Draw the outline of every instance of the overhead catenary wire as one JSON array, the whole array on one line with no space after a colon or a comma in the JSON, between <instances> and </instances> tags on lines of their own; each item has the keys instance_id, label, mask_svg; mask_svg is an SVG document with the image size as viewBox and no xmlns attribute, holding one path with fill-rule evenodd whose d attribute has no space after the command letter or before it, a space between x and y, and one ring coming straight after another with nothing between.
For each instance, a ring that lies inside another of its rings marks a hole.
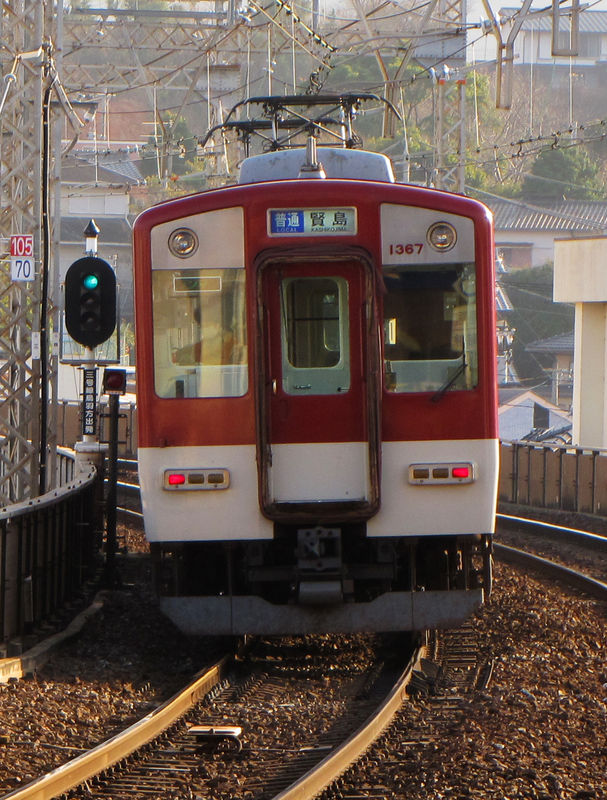
<instances>
[{"instance_id":1,"label":"overhead catenary wire","mask_svg":"<svg viewBox=\"0 0 607 800\"><path fill-rule=\"evenodd\" d=\"M539 137L522 140L515 142L507 142L491 147L476 147L476 157L471 155L465 159L465 166L492 166L497 162L497 158L501 159L502 163L528 157L533 157L546 147L572 146L572 144L558 140L554 138L550 141L549 137ZM583 141L577 141L574 145L584 144L604 138L605 134L602 130L598 133L590 136L586 135ZM395 14L415 14L427 7L429 3L422 3L409 10L400 10ZM427 66L409 79L409 84L419 79L425 71L431 79L432 66ZM389 4L383 3L368 12L366 16L377 15L387 8ZM423 159L429 157L426 152L409 153L410 160ZM291 7L281 0L275 0L275 4L286 13ZM467 42L470 47L488 35L487 30L481 30L479 37L472 42ZM215 42L212 47L208 47L204 52L208 64L209 54L219 43ZM228 91L216 93L217 101L231 92ZM347 27L358 24L361 20L355 19L347 22ZM222 42L233 33L231 31L222 37ZM552 136L558 137L566 135L558 132ZM406 81L398 83L402 87L408 85ZM390 16L382 14L379 19ZM580 126L580 131L584 131L584 126ZM431 36L434 34L430 33L423 36ZM201 56L198 54L192 61ZM448 157L455 154L447 153ZM291 33L285 29L285 34ZM251 82L250 74L247 79ZM184 107L191 107L192 103ZM288 84L281 81L284 86ZM275 75L274 80L279 80ZM269 4L266 8L272 8ZM468 27L476 27L474 24ZM371 44L370 40L365 44ZM358 42L357 47L362 43ZM485 153L486 157L482 158Z\"/></svg>"}]
</instances>

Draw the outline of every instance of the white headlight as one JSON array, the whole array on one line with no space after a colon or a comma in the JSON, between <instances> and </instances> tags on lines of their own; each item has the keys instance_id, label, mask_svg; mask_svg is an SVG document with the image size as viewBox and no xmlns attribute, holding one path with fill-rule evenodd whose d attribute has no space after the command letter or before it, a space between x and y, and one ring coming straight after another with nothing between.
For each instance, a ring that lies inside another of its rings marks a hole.
<instances>
[{"instance_id":1,"label":"white headlight","mask_svg":"<svg viewBox=\"0 0 607 800\"><path fill-rule=\"evenodd\" d=\"M436 222L427 230L427 240L432 248L440 252L444 252L450 250L455 246L457 239L457 234L455 229L450 223L444 222Z\"/></svg>"},{"instance_id":2,"label":"white headlight","mask_svg":"<svg viewBox=\"0 0 607 800\"><path fill-rule=\"evenodd\" d=\"M172 254L180 258L186 258L191 256L198 250L198 238L194 232L187 228L179 228L171 233L168 240L168 247Z\"/></svg>"}]
</instances>

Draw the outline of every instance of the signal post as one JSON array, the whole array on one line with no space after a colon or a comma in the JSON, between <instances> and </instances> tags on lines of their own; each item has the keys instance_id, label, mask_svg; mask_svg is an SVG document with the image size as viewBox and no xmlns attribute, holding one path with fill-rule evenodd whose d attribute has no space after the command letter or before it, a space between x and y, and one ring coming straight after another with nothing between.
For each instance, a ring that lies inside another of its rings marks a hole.
<instances>
[{"instance_id":1,"label":"signal post","mask_svg":"<svg viewBox=\"0 0 607 800\"><path fill-rule=\"evenodd\" d=\"M97 237L100 231L92 219L85 230L86 244L86 255L70 265L65 276L64 291L66 329L71 338L86 348L85 355L81 362L83 374L82 397L82 442L76 443L77 461L80 470L87 470L91 464L101 468L104 453L108 448L100 443L97 436L97 366L95 348L109 339L115 331L117 312L117 288L116 275L110 264L97 256ZM105 369L103 389L110 395L109 471L106 504L106 582L114 584L114 558L116 550L116 494L117 472L118 396L126 391L126 371L118 369Z\"/></svg>"},{"instance_id":2,"label":"signal post","mask_svg":"<svg viewBox=\"0 0 607 800\"><path fill-rule=\"evenodd\" d=\"M94 220L90 220L85 231L85 256L77 260L68 268L65 278L65 322L67 331L71 338L86 348L86 354L82 361L83 375L82 404L82 447L76 447L77 452L93 454L99 450L96 434L97 365L95 359L94 348L108 340L116 328L116 276L110 264L97 256L97 238L100 231Z\"/></svg>"}]
</instances>

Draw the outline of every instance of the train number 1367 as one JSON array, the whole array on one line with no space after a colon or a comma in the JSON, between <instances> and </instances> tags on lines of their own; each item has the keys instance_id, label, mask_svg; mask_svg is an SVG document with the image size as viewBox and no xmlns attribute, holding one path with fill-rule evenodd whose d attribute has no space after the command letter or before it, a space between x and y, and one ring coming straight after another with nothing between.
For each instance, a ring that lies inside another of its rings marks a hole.
<instances>
[{"instance_id":1,"label":"train number 1367","mask_svg":"<svg viewBox=\"0 0 607 800\"><path fill-rule=\"evenodd\" d=\"M418 255L422 253L424 247L423 243L415 242L417 243L397 243L389 245L389 255Z\"/></svg>"}]
</instances>

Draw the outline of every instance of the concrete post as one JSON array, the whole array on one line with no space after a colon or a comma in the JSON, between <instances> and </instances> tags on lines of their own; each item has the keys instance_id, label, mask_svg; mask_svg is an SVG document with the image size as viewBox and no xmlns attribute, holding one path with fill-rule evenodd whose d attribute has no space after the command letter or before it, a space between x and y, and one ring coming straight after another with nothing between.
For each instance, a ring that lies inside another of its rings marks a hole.
<instances>
[{"instance_id":1,"label":"concrete post","mask_svg":"<svg viewBox=\"0 0 607 800\"><path fill-rule=\"evenodd\" d=\"M607 448L607 236L555 241L554 292L554 302L575 303L575 335L573 413L573 444L582 447Z\"/></svg>"}]
</instances>

